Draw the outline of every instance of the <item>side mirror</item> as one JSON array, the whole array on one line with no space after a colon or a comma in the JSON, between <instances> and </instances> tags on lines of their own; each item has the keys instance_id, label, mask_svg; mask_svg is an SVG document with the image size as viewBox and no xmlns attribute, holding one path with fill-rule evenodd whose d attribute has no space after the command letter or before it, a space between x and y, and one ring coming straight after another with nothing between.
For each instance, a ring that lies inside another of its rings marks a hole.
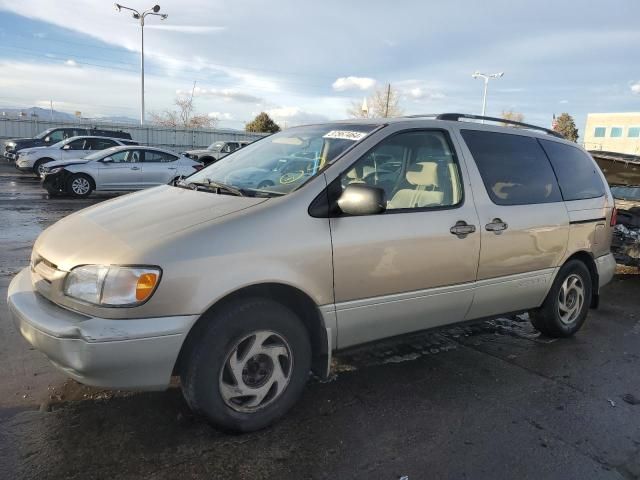
<instances>
[{"instance_id":1,"label":"side mirror","mask_svg":"<svg viewBox=\"0 0 640 480\"><path fill-rule=\"evenodd\" d=\"M386 208L385 193L383 189L362 184L352 184L347 186L340 197L337 202L341 211L349 215L357 215L357 216L378 214L384 212Z\"/></svg>"},{"instance_id":2,"label":"side mirror","mask_svg":"<svg viewBox=\"0 0 640 480\"><path fill-rule=\"evenodd\" d=\"M113 162L113 158L109 156L106 157L101 160L103 164L104 163L111 163Z\"/></svg>"},{"instance_id":3,"label":"side mirror","mask_svg":"<svg viewBox=\"0 0 640 480\"><path fill-rule=\"evenodd\" d=\"M51 140L50 136L45 137L43 140L45 143L50 143L51 141Z\"/></svg>"},{"instance_id":4,"label":"side mirror","mask_svg":"<svg viewBox=\"0 0 640 480\"><path fill-rule=\"evenodd\" d=\"M71 149L71 148L70 144L67 144L62 147L63 150L67 150Z\"/></svg>"}]
</instances>

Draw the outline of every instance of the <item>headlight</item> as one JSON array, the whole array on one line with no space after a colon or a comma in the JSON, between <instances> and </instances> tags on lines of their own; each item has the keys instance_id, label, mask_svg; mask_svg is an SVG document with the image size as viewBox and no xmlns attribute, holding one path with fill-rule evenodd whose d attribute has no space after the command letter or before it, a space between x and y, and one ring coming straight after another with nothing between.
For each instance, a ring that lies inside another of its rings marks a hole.
<instances>
[{"instance_id":1,"label":"headlight","mask_svg":"<svg viewBox=\"0 0 640 480\"><path fill-rule=\"evenodd\" d=\"M49 174L57 173L64 169L62 168L64 167L55 167L51 169L49 169L45 167L45 172Z\"/></svg>"},{"instance_id":2,"label":"headlight","mask_svg":"<svg viewBox=\"0 0 640 480\"><path fill-rule=\"evenodd\" d=\"M147 301L154 292L160 280L161 270L157 267L129 267L94 265L85 265L73 269L67 276L64 287L65 295L93 304L108 307L135 306Z\"/></svg>"}]
</instances>

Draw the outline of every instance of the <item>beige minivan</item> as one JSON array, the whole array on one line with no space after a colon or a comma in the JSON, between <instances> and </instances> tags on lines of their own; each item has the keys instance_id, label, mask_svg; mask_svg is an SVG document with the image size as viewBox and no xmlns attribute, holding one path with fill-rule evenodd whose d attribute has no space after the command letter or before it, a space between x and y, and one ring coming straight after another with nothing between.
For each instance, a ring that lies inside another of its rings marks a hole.
<instances>
[{"instance_id":1,"label":"beige minivan","mask_svg":"<svg viewBox=\"0 0 640 480\"><path fill-rule=\"evenodd\" d=\"M334 350L452 323L528 311L535 327L547 336L566 337L580 330L590 307L597 307L600 288L612 279L616 265L610 250L615 203L598 167L584 150L546 129L514 122L512 128L492 124L507 121L457 114L406 118L360 120L296 127L262 139L177 183L118 197L70 215L43 231L34 246L30 264L13 279L8 294L9 309L23 336L65 373L85 384L123 389L165 390L172 375L179 375L187 404L219 428L246 432L264 427L283 415L298 399L311 372L327 377Z\"/></svg>"}]
</instances>

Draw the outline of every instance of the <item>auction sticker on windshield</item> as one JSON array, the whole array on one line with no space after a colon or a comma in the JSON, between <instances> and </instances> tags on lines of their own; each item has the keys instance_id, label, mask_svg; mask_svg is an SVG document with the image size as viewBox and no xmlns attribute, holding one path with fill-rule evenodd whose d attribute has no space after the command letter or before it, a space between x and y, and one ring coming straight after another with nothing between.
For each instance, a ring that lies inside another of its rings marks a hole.
<instances>
[{"instance_id":1,"label":"auction sticker on windshield","mask_svg":"<svg viewBox=\"0 0 640 480\"><path fill-rule=\"evenodd\" d=\"M332 130L323 136L323 138L329 138L349 140L356 141L360 140L368 134L364 132L342 130Z\"/></svg>"}]
</instances>

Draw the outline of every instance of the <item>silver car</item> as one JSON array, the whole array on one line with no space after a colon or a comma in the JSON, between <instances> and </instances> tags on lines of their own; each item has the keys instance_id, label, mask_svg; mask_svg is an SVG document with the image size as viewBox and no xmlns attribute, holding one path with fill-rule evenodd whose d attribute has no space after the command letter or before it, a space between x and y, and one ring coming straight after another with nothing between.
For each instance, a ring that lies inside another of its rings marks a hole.
<instances>
[{"instance_id":1,"label":"silver car","mask_svg":"<svg viewBox=\"0 0 640 480\"><path fill-rule=\"evenodd\" d=\"M18 170L26 172L32 172L39 177L44 171L44 165L50 162L61 160L81 158L92 153L92 151L103 150L114 146L131 145L137 145L137 142L126 139L95 136L78 136L71 137L49 146L26 148L19 151L15 160L15 165Z\"/></svg>"},{"instance_id":2,"label":"silver car","mask_svg":"<svg viewBox=\"0 0 640 480\"><path fill-rule=\"evenodd\" d=\"M118 146L97 152L81 159L73 159L51 162L43 165L42 186L52 195L63 193L79 197L86 197L93 191L132 191L169 183L180 178L189 176L204 167L201 163L170 151L153 147Z\"/></svg>"},{"instance_id":3,"label":"silver car","mask_svg":"<svg viewBox=\"0 0 640 480\"><path fill-rule=\"evenodd\" d=\"M173 375L179 375L182 391L191 408L221 428L247 432L262 428L284 415L301 395L311 370L321 377L328 376L334 350L444 325L526 311L537 329L552 337L570 337L583 326L590 308L597 307L601 287L612 279L616 265L610 250L615 203L601 172L586 151L549 130L516 122L519 129L495 125L514 122L456 114L426 117L371 119L290 128L249 145L174 185L161 186L115 199L72 214L45 230L34 244L30 265L13 278L8 291L8 307L21 334L66 374L86 384L127 389L166 389ZM273 176L274 184L262 188L238 173L252 169L267 170L280 158L319 159L314 167Z\"/></svg>"}]
</instances>

